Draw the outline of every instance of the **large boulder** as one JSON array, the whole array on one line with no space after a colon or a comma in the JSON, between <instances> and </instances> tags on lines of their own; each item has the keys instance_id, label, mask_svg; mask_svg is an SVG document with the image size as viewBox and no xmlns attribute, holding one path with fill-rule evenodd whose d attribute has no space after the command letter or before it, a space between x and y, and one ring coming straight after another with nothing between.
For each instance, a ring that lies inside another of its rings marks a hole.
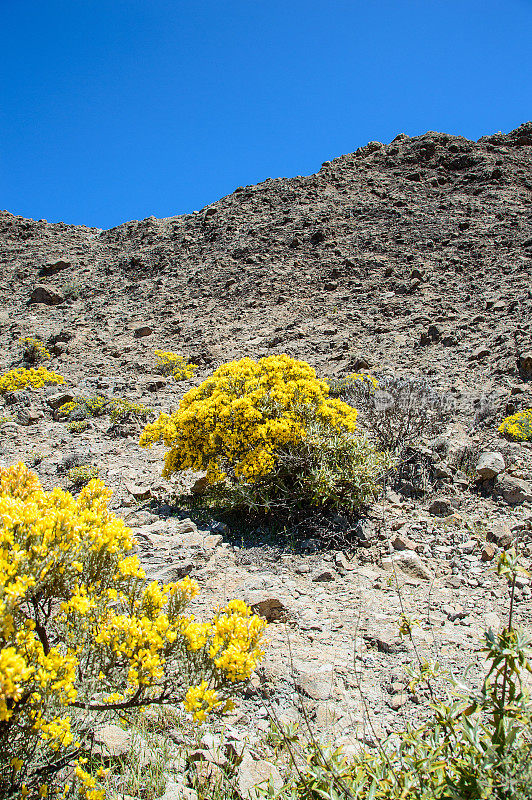
<instances>
[{"instance_id":1,"label":"large boulder","mask_svg":"<svg viewBox=\"0 0 532 800\"><path fill-rule=\"evenodd\" d=\"M42 284L38 284L34 288L30 297L30 303L40 303L51 306L58 305L64 302L65 298L58 289Z\"/></svg>"},{"instance_id":2,"label":"large boulder","mask_svg":"<svg viewBox=\"0 0 532 800\"><path fill-rule=\"evenodd\" d=\"M68 269L72 267L72 263L65 259L60 259L56 261L50 261L43 265L39 271L39 275L46 277L56 274L64 270Z\"/></svg>"},{"instance_id":3,"label":"large boulder","mask_svg":"<svg viewBox=\"0 0 532 800\"><path fill-rule=\"evenodd\" d=\"M480 478L487 480L495 477L505 470L505 462L501 453L497 452L490 452L486 451L481 453L478 459L475 469Z\"/></svg>"},{"instance_id":4,"label":"large boulder","mask_svg":"<svg viewBox=\"0 0 532 800\"><path fill-rule=\"evenodd\" d=\"M510 475L505 474L497 476L495 487L495 494L503 498L508 503L512 505L517 505L526 502L532 502L532 485L528 482Z\"/></svg>"}]
</instances>

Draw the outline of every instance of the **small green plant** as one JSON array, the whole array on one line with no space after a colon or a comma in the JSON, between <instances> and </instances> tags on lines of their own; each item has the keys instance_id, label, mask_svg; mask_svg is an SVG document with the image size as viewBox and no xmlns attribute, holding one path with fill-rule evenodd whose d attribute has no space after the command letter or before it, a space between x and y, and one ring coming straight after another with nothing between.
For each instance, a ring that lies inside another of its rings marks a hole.
<instances>
[{"instance_id":1,"label":"small green plant","mask_svg":"<svg viewBox=\"0 0 532 800\"><path fill-rule=\"evenodd\" d=\"M498 428L499 432L516 441L532 441L532 408L528 409L522 410L504 419Z\"/></svg>"},{"instance_id":2,"label":"small green plant","mask_svg":"<svg viewBox=\"0 0 532 800\"><path fill-rule=\"evenodd\" d=\"M58 410L60 417L67 417L75 414L78 419L78 421L90 417L97 417L104 414L106 405L108 401L104 396L98 396L91 398L86 398L80 397L63 404Z\"/></svg>"},{"instance_id":3,"label":"small green plant","mask_svg":"<svg viewBox=\"0 0 532 800\"><path fill-rule=\"evenodd\" d=\"M356 401L356 394L361 393L361 400L366 394L373 395L379 384L378 380L374 376L364 373L352 373L340 379L329 381L330 392L331 396L344 398L348 397L355 402L351 403L356 407L358 404Z\"/></svg>"},{"instance_id":4,"label":"small green plant","mask_svg":"<svg viewBox=\"0 0 532 800\"><path fill-rule=\"evenodd\" d=\"M40 363L51 359L51 355L41 340L33 337L23 337L18 340L22 348L22 354L24 362L33 363Z\"/></svg>"},{"instance_id":5,"label":"small green plant","mask_svg":"<svg viewBox=\"0 0 532 800\"><path fill-rule=\"evenodd\" d=\"M155 366L155 370L166 376L171 376L177 381L182 381L192 378L198 366L187 361L183 356L171 351L154 350L154 354L157 360Z\"/></svg>"},{"instance_id":6,"label":"small green plant","mask_svg":"<svg viewBox=\"0 0 532 800\"><path fill-rule=\"evenodd\" d=\"M82 294L84 290L83 285L79 281L71 280L63 284L62 291L65 299L75 300L79 298Z\"/></svg>"},{"instance_id":7,"label":"small green plant","mask_svg":"<svg viewBox=\"0 0 532 800\"><path fill-rule=\"evenodd\" d=\"M141 404L132 402L128 400L115 398L109 401L105 408L113 423L124 422L133 419L142 420L146 420L150 415L154 413L152 409Z\"/></svg>"},{"instance_id":8,"label":"small green plant","mask_svg":"<svg viewBox=\"0 0 532 800\"><path fill-rule=\"evenodd\" d=\"M78 487L85 486L93 479L97 478L99 474L98 468L90 465L82 465L84 466L73 467L68 470L67 477L72 485Z\"/></svg>"},{"instance_id":9,"label":"small green plant","mask_svg":"<svg viewBox=\"0 0 532 800\"><path fill-rule=\"evenodd\" d=\"M17 391L29 387L38 389L43 387L48 384L60 384L64 383L64 378L56 373L52 372L41 366L42 367L23 369L25 368L14 369L0 375L0 394Z\"/></svg>"},{"instance_id":10,"label":"small green plant","mask_svg":"<svg viewBox=\"0 0 532 800\"><path fill-rule=\"evenodd\" d=\"M8 415L0 415L0 428L7 423L12 421L12 418Z\"/></svg>"},{"instance_id":11,"label":"small green plant","mask_svg":"<svg viewBox=\"0 0 532 800\"><path fill-rule=\"evenodd\" d=\"M77 434L82 432L88 429L90 425L89 421L85 419L81 420L75 420L68 423L67 427L73 434Z\"/></svg>"}]
</instances>

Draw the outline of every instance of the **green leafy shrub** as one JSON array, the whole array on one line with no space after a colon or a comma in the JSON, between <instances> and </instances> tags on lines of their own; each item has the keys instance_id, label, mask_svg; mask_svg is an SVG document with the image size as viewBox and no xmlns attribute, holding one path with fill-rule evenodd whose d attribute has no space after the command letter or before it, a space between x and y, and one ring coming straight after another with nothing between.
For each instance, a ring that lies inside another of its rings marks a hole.
<instances>
[{"instance_id":1,"label":"green leafy shrub","mask_svg":"<svg viewBox=\"0 0 532 800\"><path fill-rule=\"evenodd\" d=\"M530 409L522 410L504 419L498 428L499 432L516 441L532 441L532 408Z\"/></svg>"},{"instance_id":2,"label":"green leafy shrub","mask_svg":"<svg viewBox=\"0 0 532 800\"><path fill-rule=\"evenodd\" d=\"M14 369L0 375L0 394L17 391L28 387L35 388L42 388L48 384L60 384L64 383L64 378L56 373L49 371L44 367L26 369L22 368L18 369Z\"/></svg>"},{"instance_id":3,"label":"green leafy shrub","mask_svg":"<svg viewBox=\"0 0 532 800\"><path fill-rule=\"evenodd\" d=\"M90 417L97 417L103 415L108 401L104 396L98 396L91 398L87 398L79 397L62 405L58 410L58 416L65 417L74 415L80 420Z\"/></svg>"},{"instance_id":4,"label":"green leafy shrub","mask_svg":"<svg viewBox=\"0 0 532 800\"><path fill-rule=\"evenodd\" d=\"M99 480L92 480L76 498L59 488L45 493L36 476L21 464L0 471L0 796L4 798L63 797L56 773L69 764L76 769L69 781L72 796L101 800L103 792L99 785L102 774L94 774L81 756L90 749L91 731L114 715L122 717L140 707L181 703L197 722L228 707L238 683L247 681L262 656L261 641L265 624L239 599L216 611L212 621L202 622L182 613L199 586L189 578L163 585L147 583L137 556L130 555L136 543L129 529L106 508L111 493Z\"/></svg>"},{"instance_id":5,"label":"green leafy shrub","mask_svg":"<svg viewBox=\"0 0 532 800\"><path fill-rule=\"evenodd\" d=\"M172 376L176 381L180 381L190 379L194 374L198 366L189 362L182 356L174 352L170 351L155 350L154 353L157 359L155 367L156 371L166 376Z\"/></svg>"},{"instance_id":6,"label":"green leafy shrub","mask_svg":"<svg viewBox=\"0 0 532 800\"><path fill-rule=\"evenodd\" d=\"M282 447L277 451L275 465L270 472L252 482L241 481L225 482L210 491L213 497L229 509L242 507L255 511L288 511L310 507L353 513L365 505L370 504L378 497L385 474L394 465L390 456L377 450L363 435L343 431L331 432L330 427L320 422L308 423L305 436L300 442L287 447Z\"/></svg>"},{"instance_id":7,"label":"green leafy shrub","mask_svg":"<svg viewBox=\"0 0 532 800\"><path fill-rule=\"evenodd\" d=\"M79 281L75 280L71 280L64 283L62 287L62 292L65 298L69 300L77 300L85 293L86 289L83 284Z\"/></svg>"},{"instance_id":8,"label":"green leafy shrub","mask_svg":"<svg viewBox=\"0 0 532 800\"><path fill-rule=\"evenodd\" d=\"M145 447L162 440L168 448L163 473L166 477L182 469L206 470L207 482L215 491L249 508L268 510L277 505L290 507L309 504L315 506L353 509L375 497L379 479L389 464L388 459L355 433L357 410L340 401L330 398L328 386L317 378L314 370L306 363L281 355L261 359L257 362L247 358L221 366L198 387L185 394L177 411L170 415L163 414L144 429L140 442Z\"/></svg>"},{"instance_id":9,"label":"green leafy shrub","mask_svg":"<svg viewBox=\"0 0 532 800\"><path fill-rule=\"evenodd\" d=\"M51 359L51 355L42 341L33 337L23 337L18 340L23 352L23 360L30 363L37 363L49 360Z\"/></svg>"}]
</instances>

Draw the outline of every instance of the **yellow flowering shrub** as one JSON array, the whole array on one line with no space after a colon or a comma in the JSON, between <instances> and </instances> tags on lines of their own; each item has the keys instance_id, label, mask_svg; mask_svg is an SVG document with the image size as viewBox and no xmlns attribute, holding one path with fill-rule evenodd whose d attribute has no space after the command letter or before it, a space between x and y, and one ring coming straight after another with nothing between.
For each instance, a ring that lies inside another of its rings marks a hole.
<instances>
[{"instance_id":1,"label":"yellow flowering shrub","mask_svg":"<svg viewBox=\"0 0 532 800\"><path fill-rule=\"evenodd\" d=\"M0 394L16 391L27 387L36 388L42 388L48 384L60 384L64 383L64 378L56 373L49 371L44 367L28 368L30 369L18 368L11 370L0 375Z\"/></svg>"},{"instance_id":2,"label":"yellow flowering shrub","mask_svg":"<svg viewBox=\"0 0 532 800\"><path fill-rule=\"evenodd\" d=\"M63 404L58 410L58 417L65 419L71 416L79 417L76 421L80 421L89 417L96 417L108 415L113 423L122 422L132 419L140 419L145 420L154 412L150 407L121 398L107 398L103 396L96 396L92 398L80 397Z\"/></svg>"},{"instance_id":3,"label":"yellow flowering shrub","mask_svg":"<svg viewBox=\"0 0 532 800\"><path fill-rule=\"evenodd\" d=\"M528 409L522 410L504 419L498 428L499 432L517 441L532 441L532 408Z\"/></svg>"},{"instance_id":4,"label":"yellow flowering shrub","mask_svg":"<svg viewBox=\"0 0 532 800\"><path fill-rule=\"evenodd\" d=\"M42 341L33 337L20 337L19 342L22 348L24 361L35 363L50 360L52 356Z\"/></svg>"},{"instance_id":5,"label":"yellow flowering shrub","mask_svg":"<svg viewBox=\"0 0 532 800\"><path fill-rule=\"evenodd\" d=\"M172 376L176 381L180 381L190 379L194 374L197 369L197 365L190 363L182 356L174 352L170 351L155 350L154 353L156 359L155 369L162 374L168 376Z\"/></svg>"},{"instance_id":6,"label":"yellow flowering shrub","mask_svg":"<svg viewBox=\"0 0 532 800\"><path fill-rule=\"evenodd\" d=\"M329 397L328 384L317 379L315 371L308 364L285 355L265 357L256 362L248 358L222 365L198 387L185 394L177 410L170 415L162 413L155 422L146 426L140 440L141 446L147 447L162 440L168 449L162 474L167 477L177 471L186 469L205 470L208 483L211 487L240 489L244 485L251 493L249 506L270 507L269 499L292 500L324 505L333 497L336 478L349 483L350 472L356 471L354 462L348 456L349 445L355 442L357 410L340 400ZM313 475L325 446L342 449L346 458L339 473L330 458L331 475L318 486L313 485ZM355 506L361 498L354 497Z\"/></svg>"},{"instance_id":7,"label":"yellow flowering shrub","mask_svg":"<svg viewBox=\"0 0 532 800\"><path fill-rule=\"evenodd\" d=\"M58 488L45 493L36 475L21 464L0 471L0 797L57 796L52 777L66 763L76 764L74 787L88 800L99 800L103 795L97 778L81 760L74 761L98 715L123 714L134 708L180 702L200 722L211 712L224 710L238 683L247 680L262 657L261 643L265 623L240 601L232 601L204 623L184 613L187 604L198 592L198 585L189 578L169 584L147 583L138 558L134 553L135 541L130 530L106 508L110 493L100 480L91 480L77 498Z\"/></svg>"}]
</instances>

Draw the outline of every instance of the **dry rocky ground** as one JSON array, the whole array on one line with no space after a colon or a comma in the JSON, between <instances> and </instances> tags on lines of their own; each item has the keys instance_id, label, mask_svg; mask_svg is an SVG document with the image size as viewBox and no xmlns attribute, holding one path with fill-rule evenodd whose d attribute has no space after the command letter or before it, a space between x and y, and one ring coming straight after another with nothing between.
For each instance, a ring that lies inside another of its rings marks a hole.
<instances>
[{"instance_id":1,"label":"dry rocky ground","mask_svg":"<svg viewBox=\"0 0 532 800\"><path fill-rule=\"evenodd\" d=\"M526 559L532 559L532 443L510 443L496 432L503 416L532 405L532 126L530 121L511 133L483 137L477 142L433 131L413 139L401 134L388 146L377 142L324 164L317 174L247 186L191 215L126 223L108 231L29 220L0 211L0 373L20 362L19 336L39 336L54 353L50 368L65 376L66 386L7 394L0 403L0 462L5 465L22 459L38 472L46 488L65 482L69 466L93 464L114 491L112 506L134 528L149 575L167 579L191 573L203 588L194 610L205 614L223 600L241 595L271 620L265 663L226 724L226 736L249 739L251 751L270 726L271 707L284 722L301 720L301 701L315 729L348 746L361 740L370 746L387 733L424 714L424 696L408 693L405 668L417 658L410 641L399 636L397 623L402 610L420 623L413 630L418 656L436 658L457 675L472 660L480 671L482 630L500 626L508 611L508 588L492 569L498 552L516 540ZM438 438L420 443L433 466L429 491L418 497L392 486L358 523L357 536L323 547L317 533L303 542L245 530L171 504L173 487L160 478L163 450L138 448L138 425L111 426L107 417L94 418L86 431L74 435L57 416L56 407L71 396L105 394L144 403L157 411L174 409L184 391L226 360L283 352L311 363L322 377L335 378L363 368L378 374L424 375L454 402L454 417ZM153 373L155 348L175 350L200 365L195 380L179 384ZM532 587L523 579L517 591L516 620L530 629ZM484 471L478 459L485 452L492 454Z\"/></svg>"}]
</instances>

